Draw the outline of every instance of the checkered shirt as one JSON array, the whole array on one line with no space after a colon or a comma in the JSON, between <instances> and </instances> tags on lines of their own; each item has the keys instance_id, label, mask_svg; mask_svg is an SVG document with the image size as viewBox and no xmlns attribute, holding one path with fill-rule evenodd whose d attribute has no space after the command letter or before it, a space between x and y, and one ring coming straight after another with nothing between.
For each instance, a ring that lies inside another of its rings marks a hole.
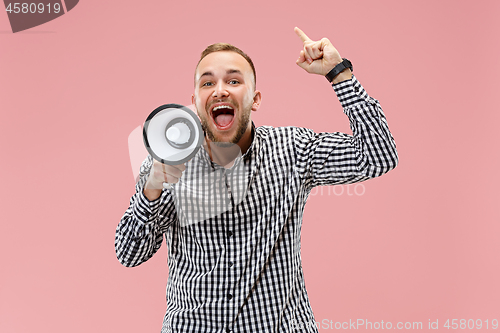
<instances>
[{"instance_id":1,"label":"checkered shirt","mask_svg":"<svg viewBox=\"0 0 500 333\"><path fill-rule=\"evenodd\" d=\"M116 230L115 246L118 259L124 266L133 267L145 262L159 250L165 234L168 251L169 276L166 289L167 309L163 322L161 333L180 332L200 333L217 332L318 332L305 285L302 267L300 238L304 207L310 191L316 186L355 183L379 176L396 167L398 160L397 149L379 102L368 95L354 76L349 80L332 85L349 120L353 135L341 133L316 133L306 128L261 126L254 129L252 145L244 155L238 157L232 168L226 169L212 162L204 148L188 163L179 183L171 190L163 190L161 198L150 202L142 192L152 164L151 156L144 161L134 195ZM185 203L178 202L183 196Z\"/></svg>"}]
</instances>

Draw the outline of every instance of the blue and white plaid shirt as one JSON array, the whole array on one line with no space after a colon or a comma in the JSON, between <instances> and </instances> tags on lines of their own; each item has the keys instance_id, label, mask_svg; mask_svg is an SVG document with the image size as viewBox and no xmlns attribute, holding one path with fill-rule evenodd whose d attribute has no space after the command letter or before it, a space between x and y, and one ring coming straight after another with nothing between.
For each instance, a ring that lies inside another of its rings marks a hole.
<instances>
[{"instance_id":1,"label":"blue and white plaid shirt","mask_svg":"<svg viewBox=\"0 0 500 333\"><path fill-rule=\"evenodd\" d=\"M349 119L353 135L341 133L315 133L309 129L294 127L273 128L266 126L254 128L252 145L243 156L238 157L232 168L225 169L211 162L205 149L200 149L197 155L186 164L186 170L174 190L164 190L160 198L150 203L142 192L152 164L151 156L147 158L141 167L141 175L127 209L116 230L115 248L119 262L128 267L137 266L152 257L160 247L165 234L168 250L169 277L166 290L168 308L164 318L162 333L173 332L207 333L212 332L317 332L303 277L300 238L304 206L311 190L314 186L356 183L379 176L396 167L398 160L396 146L379 103L367 94L354 75L351 80L340 82L333 87ZM178 197L192 197L199 196L186 204L179 203ZM297 323L302 323L302 328L297 329Z\"/></svg>"}]
</instances>

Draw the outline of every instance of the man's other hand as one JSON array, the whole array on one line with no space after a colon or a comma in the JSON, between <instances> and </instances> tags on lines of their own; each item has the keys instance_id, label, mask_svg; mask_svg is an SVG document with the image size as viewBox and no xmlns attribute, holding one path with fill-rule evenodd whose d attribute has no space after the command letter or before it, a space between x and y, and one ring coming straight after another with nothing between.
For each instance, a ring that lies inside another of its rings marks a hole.
<instances>
[{"instance_id":1,"label":"man's other hand","mask_svg":"<svg viewBox=\"0 0 500 333\"><path fill-rule=\"evenodd\" d=\"M324 76L343 60L339 53L327 38L323 38L318 41L312 41L302 30L295 26L294 30L303 43L303 48L300 52L299 57L295 63L309 73L318 74ZM351 73L350 69L346 69L336 77L332 83L336 83L351 78L352 73Z\"/></svg>"}]
</instances>

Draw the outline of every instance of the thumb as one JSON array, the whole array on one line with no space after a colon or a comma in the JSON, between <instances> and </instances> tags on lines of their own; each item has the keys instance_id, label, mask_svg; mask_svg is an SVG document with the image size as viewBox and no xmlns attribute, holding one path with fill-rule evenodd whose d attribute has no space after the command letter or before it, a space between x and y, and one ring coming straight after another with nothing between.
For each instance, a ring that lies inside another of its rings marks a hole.
<instances>
[{"instance_id":1,"label":"thumb","mask_svg":"<svg viewBox=\"0 0 500 333\"><path fill-rule=\"evenodd\" d=\"M303 50L301 50L299 56L300 57L296 60L296 64L300 67L306 70L308 69L305 69L309 66L308 62L306 60L305 55Z\"/></svg>"}]
</instances>

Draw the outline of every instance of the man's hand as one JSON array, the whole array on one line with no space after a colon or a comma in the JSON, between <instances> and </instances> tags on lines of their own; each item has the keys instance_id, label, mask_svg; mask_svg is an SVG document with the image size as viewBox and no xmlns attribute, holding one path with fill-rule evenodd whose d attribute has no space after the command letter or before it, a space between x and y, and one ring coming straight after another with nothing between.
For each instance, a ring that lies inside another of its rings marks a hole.
<instances>
[{"instance_id":1,"label":"man's hand","mask_svg":"<svg viewBox=\"0 0 500 333\"><path fill-rule=\"evenodd\" d=\"M299 36L303 43L303 50L300 51L299 57L295 63L309 73L318 74L324 76L343 60L339 53L327 38L323 38L319 41L313 41L301 30L297 27L295 27L294 31ZM337 83L351 78L352 73L351 73L350 69L346 69L337 76L332 83Z\"/></svg>"},{"instance_id":2,"label":"man's hand","mask_svg":"<svg viewBox=\"0 0 500 333\"><path fill-rule=\"evenodd\" d=\"M182 173L185 169L185 164L177 165L173 166L160 163L159 161L153 160L153 165L152 165L148 179L144 187L144 195L151 201L158 199L160 197L164 182L172 184L177 183L182 175Z\"/></svg>"}]
</instances>

